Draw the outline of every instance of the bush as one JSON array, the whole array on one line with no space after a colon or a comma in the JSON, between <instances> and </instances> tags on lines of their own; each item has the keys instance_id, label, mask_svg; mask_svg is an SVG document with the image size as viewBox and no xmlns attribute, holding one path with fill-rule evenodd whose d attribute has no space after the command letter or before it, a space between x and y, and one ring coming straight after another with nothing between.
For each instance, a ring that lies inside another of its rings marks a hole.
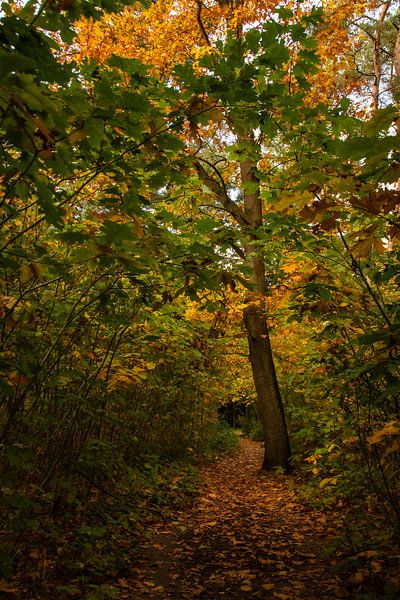
<instances>
[{"instance_id":1,"label":"bush","mask_svg":"<svg viewBox=\"0 0 400 600\"><path fill-rule=\"evenodd\" d=\"M263 434L261 421L257 419L252 419L245 422L242 428L243 433L249 438L255 441L263 441Z\"/></svg>"},{"instance_id":2,"label":"bush","mask_svg":"<svg viewBox=\"0 0 400 600\"><path fill-rule=\"evenodd\" d=\"M235 430L225 422L221 421L219 422L210 424L207 433L207 439L203 440L201 452L207 459L212 460L218 456L225 453L233 453L237 450L238 444L238 436L236 430Z\"/></svg>"}]
</instances>

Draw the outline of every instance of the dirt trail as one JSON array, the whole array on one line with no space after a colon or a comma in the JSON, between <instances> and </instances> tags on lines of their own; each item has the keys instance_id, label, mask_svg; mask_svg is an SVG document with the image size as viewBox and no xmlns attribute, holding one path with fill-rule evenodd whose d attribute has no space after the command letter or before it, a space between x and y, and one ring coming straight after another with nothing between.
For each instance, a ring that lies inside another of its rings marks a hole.
<instances>
[{"instance_id":1,"label":"dirt trail","mask_svg":"<svg viewBox=\"0 0 400 600\"><path fill-rule=\"evenodd\" d=\"M332 574L332 558L328 559L325 550L330 539L335 537L337 530L324 514L304 506L297 498L286 476L274 475L259 475L262 456L261 444L241 438L241 450L237 455L223 458L203 469L202 475L205 485L192 507L176 515L175 521L158 525L155 534L132 570L132 576L127 583L127 595L122 597L138 600L184 600L188 599L211 600L222 598L229 600L253 598L303 600L329 600L347 597L342 582Z\"/></svg>"}]
</instances>

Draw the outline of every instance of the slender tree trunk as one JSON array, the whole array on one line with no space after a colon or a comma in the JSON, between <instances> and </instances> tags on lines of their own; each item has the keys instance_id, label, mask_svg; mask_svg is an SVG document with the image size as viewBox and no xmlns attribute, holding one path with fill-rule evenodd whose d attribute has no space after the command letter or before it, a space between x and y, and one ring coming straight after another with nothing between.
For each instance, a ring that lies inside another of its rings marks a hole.
<instances>
[{"instance_id":1,"label":"slender tree trunk","mask_svg":"<svg viewBox=\"0 0 400 600\"><path fill-rule=\"evenodd\" d=\"M265 304L266 291L265 276L265 266L263 256L252 242L257 240L259 230L263 223L262 206L259 181L256 175L257 158L253 158L253 150L257 149L253 134L238 136L248 147L247 155L251 158L245 158L240 165L241 182L244 193L244 202L242 206L230 198L221 176L213 165L204 160L202 161L214 170L210 173L206 170L198 158L194 164L201 181L213 192L220 203L232 216L250 238L244 258L251 268L252 274L251 279L252 289L247 306L244 311L244 320L247 331L250 358L257 397L257 409L262 424L265 443L265 453L262 469L269 470L275 467L290 468L291 453L284 413L275 370L269 337Z\"/></svg>"},{"instance_id":2,"label":"slender tree trunk","mask_svg":"<svg viewBox=\"0 0 400 600\"><path fill-rule=\"evenodd\" d=\"M393 56L393 64L396 76L400 78L400 28L397 33Z\"/></svg>"},{"instance_id":3,"label":"slender tree trunk","mask_svg":"<svg viewBox=\"0 0 400 600\"><path fill-rule=\"evenodd\" d=\"M373 41L373 55L374 77L372 88L372 107L374 111L378 110L380 103L380 86L382 75L382 50L381 46L382 26L391 3L391 0L389 0L383 4L379 13L378 18L377 29L375 37Z\"/></svg>"},{"instance_id":4,"label":"slender tree trunk","mask_svg":"<svg viewBox=\"0 0 400 600\"><path fill-rule=\"evenodd\" d=\"M398 29L397 32L396 40L393 53L393 57L394 77L400 78L400 29ZM396 130L398 135L400 134L400 118L396 118L395 123ZM400 178L395 185L397 190L400 190Z\"/></svg>"},{"instance_id":5,"label":"slender tree trunk","mask_svg":"<svg viewBox=\"0 0 400 600\"><path fill-rule=\"evenodd\" d=\"M290 459L291 453L282 403L273 360L264 308L251 302L244 312L244 319L247 331L250 359L257 396L257 409L262 424L265 450L262 468L268 470L279 466L286 470L290 469Z\"/></svg>"},{"instance_id":6,"label":"slender tree trunk","mask_svg":"<svg viewBox=\"0 0 400 600\"><path fill-rule=\"evenodd\" d=\"M283 407L276 374L270 342L265 304L266 291L264 259L253 245L249 244L247 251L249 264L252 268L252 285L253 289L247 306L244 311L244 320L247 332L250 359L257 396L257 408L262 425L265 444L265 453L262 468L266 470L279 467L289 470L291 453ZM263 220L259 181L255 173L256 165L254 160L248 159L242 162L240 166L242 184L244 191L244 209L245 217L252 232L251 236L253 240L257 240L257 231L262 225ZM245 141L250 144L255 142L253 136L248 136Z\"/></svg>"}]
</instances>

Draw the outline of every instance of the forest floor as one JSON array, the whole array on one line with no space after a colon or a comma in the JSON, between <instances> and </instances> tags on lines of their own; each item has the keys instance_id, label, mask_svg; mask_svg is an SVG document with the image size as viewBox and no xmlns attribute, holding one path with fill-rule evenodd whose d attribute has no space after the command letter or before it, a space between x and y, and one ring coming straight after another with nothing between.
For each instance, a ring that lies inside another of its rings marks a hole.
<instances>
[{"instance_id":1,"label":"forest floor","mask_svg":"<svg viewBox=\"0 0 400 600\"><path fill-rule=\"evenodd\" d=\"M310 508L297 497L290 477L276 474L260 474L263 453L262 444L241 438L240 451L234 455L221 457L216 463L202 467L201 474L204 484L192 505L183 510L177 511L172 520L154 525L154 534L147 542L132 571L132 576L118 583L122 588L121 598L140 600L195 600L260 598L323 600L349 598L345 584L335 572L335 558L328 552L329 542L337 537L339 524L335 516Z\"/></svg>"}]
</instances>

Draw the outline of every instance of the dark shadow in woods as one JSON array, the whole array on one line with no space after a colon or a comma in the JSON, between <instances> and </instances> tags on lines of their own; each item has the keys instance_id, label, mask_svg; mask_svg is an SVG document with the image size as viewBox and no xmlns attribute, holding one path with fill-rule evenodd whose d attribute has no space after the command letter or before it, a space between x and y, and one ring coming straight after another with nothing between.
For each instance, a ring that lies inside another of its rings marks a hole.
<instances>
[{"instance_id":1,"label":"dark shadow in woods","mask_svg":"<svg viewBox=\"0 0 400 600\"><path fill-rule=\"evenodd\" d=\"M242 402L230 402L218 408L219 418L235 429L242 428L247 424L254 421L258 421L258 417L254 406L250 404Z\"/></svg>"}]
</instances>

